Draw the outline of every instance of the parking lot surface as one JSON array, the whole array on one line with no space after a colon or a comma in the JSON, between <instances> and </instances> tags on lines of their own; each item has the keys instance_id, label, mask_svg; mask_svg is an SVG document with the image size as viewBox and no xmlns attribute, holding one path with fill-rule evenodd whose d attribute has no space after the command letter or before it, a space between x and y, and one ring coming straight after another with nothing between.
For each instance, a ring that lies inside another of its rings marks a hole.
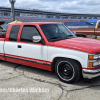
<instances>
[{"instance_id":1,"label":"parking lot surface","mask_svg":"<svg viewBox=\"0 0 100 100\"><path fill-rule=\"evenodd\" d=\"M0 61L0 100L100 100L100 78L95 79L93 80L89 83L85 83L82 78L79 82L78 82L74 84L68 84L60 81L55 74L55 73L39 69L33 68L34 67L24 66L8 62Z\"/></svg>"}]
</instances>

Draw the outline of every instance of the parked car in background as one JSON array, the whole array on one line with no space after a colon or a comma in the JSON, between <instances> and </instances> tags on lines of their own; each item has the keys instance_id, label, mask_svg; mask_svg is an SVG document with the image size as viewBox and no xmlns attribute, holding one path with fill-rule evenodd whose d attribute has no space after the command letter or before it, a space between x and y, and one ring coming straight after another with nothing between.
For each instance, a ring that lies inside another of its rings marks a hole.
<instances>
[{"instance_id":1,"label":"parked car in background","mask_svg":"<svg viewBox=\"0 0 100 100\"><path fill-rule=\"evenodd\" d=\"M84 27L69 27L69 28L72 32L77 33L75 34L79 37L85 37L89 38L100 39L100 21L97 21L96 26L92 27L94 26L90 27L92 26L86 27L88 26Z\"/></svg>"}]
</instances>

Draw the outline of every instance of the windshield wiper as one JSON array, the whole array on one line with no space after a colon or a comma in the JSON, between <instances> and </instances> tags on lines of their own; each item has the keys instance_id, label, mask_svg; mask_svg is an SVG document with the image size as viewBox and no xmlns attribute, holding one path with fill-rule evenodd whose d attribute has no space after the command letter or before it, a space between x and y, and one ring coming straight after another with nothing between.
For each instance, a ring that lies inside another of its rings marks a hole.
<instances>
[{"instance_id":1,"label":"windshield wiper","mask_svg":"<svg viewBox=\"0 0 100 100\"><path fill-rule=\"evenodd\" d=\"M74 35L66 35L70 37Z\"/></svg>"},{"instance_id":2,"label":"windshield wiper","mask_svg":"<svg viewBox=\"0 0 100 100\"><path fill-rule=\"evenodd\" d=\"M68 39L73 37L73 35L68 35L63 39Z\"/></svg>"},{"instance_id":3,"label":"windshield wiper","mask_svg":"<svg viewBox=\"0 0 100 100\"><path fill-rule=\"evenodd\" d=\"M61 38L62 37L52 37L54 38L50 38L49 40Z\"/></svg>"}]
</instances>

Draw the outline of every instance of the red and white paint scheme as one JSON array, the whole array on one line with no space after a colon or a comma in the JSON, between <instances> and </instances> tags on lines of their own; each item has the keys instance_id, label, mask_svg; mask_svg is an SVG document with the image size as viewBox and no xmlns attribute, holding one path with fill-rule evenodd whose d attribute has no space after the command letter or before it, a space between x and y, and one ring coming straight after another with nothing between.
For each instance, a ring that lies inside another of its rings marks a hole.
<instances>
[{"instance_id":1,"label":"red and white paint scheme","mask_svg":"<svg viewBox=\"0 0 100 100\"><path fill-rule=\"evenodd\" d=\"M61 80L68 83L72 83L78 81L83 74L84 79L85 78L91 79L100 75L100 41L98 40L86 38L77 37L67 28L62 24L61 23L49 22L31 22L27 23L18 23L10 24L8 28L7 32L5 36L0 35L0 59L3 60L11 62L20 64L34 67L42 69L51 71L55 71L60 80Z\"/></svg>"}]
</instances>

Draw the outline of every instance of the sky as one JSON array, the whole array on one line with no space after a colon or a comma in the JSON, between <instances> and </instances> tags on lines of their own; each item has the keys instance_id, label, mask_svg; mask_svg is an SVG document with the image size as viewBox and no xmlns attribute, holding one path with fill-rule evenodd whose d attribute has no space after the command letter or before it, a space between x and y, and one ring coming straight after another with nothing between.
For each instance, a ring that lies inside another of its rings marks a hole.
<instances>
[{"instance_id":1,"label":"sky","mask_svg":"<svg viewBox=\"0 0 100 100\"><path fill-rule=\"evenodd\" d=\"M30 9L36 9L45 10L61 12L76 13L100 13L100 0L16 0L15 7L19 8ZM10 5L9 0L0 0L0 6L6 6L10 7Z\"/></svg>"}]
</instances>

